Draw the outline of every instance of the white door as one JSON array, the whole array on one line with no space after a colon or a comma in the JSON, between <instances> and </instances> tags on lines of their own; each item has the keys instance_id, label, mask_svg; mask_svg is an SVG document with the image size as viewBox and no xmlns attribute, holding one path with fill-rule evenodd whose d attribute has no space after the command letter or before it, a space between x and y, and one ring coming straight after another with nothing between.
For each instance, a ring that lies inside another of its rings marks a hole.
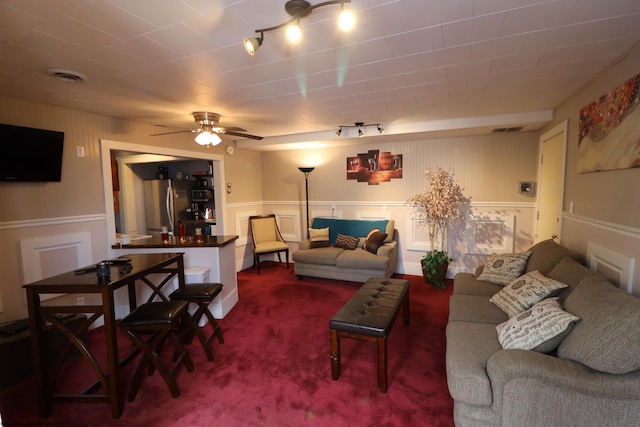
<instances>
[{"instance_id":1,"label":"white door","mask_svg":"<svg viewBox=\"0 0 640 427\"><path fill-rule=\"evenodd\" d=\"M535 243L552 238L559 242L561 231L561 224L563 205L566 147L567 123L566 121L543 134L540 139L539 150L538 197L537 201L536 230Z\"/></svg>"}]
</instances>

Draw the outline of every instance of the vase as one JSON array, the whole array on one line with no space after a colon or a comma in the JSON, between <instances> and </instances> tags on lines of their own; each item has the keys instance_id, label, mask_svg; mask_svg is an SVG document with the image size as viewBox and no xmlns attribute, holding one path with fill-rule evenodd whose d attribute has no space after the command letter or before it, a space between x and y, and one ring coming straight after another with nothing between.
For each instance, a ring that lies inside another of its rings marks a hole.
<instances>
[{"instance_id":1,"label":"vase","mask_svg":"<svg viewBox=\"0 0 640 427\"><path fill-rule=\"evenodd\" d=\"M445 281L446 275L448 268L448 262L441 264L436 268L436 273L433 275L429 273L423 269L423 275L425 283L431 283L434 287L439 288L445 288Z\"/></svg>"}]
</instances>

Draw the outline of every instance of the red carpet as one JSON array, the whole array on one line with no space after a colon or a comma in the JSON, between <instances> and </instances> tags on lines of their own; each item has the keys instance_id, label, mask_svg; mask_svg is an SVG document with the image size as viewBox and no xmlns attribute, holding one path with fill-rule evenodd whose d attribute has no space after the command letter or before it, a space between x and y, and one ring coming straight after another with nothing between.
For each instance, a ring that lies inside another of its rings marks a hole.
<instances>
[{"instance_id":1,"label":"red carpet","mask_svg":"<svg viewBox=\"0 0 640 427\"><path fill-rule=\"evenodd\" d=\"M435 291L418 276L395 276L410 280L411 324L407 328L399 317L388 340L389 364L389 391L385 394L379 392L377 386L376 348L373 344L342 339L342 373L338 382L331 379L328 321L358 288L359 284L311 278L298 280L290 269L276 263L264 263L260 277L252 270L240 272L238 278L240 301L220 324L224 331L225 344L214 343L215 362L208 362L201 348L194 342L190 349L196 368L195 373L180 372L177 379L182 395L174 400L158 373L145 379L134 402L126 404L121 420L112 420L107 404L54 404L52 417L44 419L37 418L34 397L34 380L29 380L0 392L0 412L5 426L175 426L379 426L452 426L453 402L448 392L445 371L445 329L451 285L444 291ZM79 359L73 359L66 387L78 384ZM91 332L91 349L101 349L99 329ZM135 366L135 360L123 374L130 374Z\"/></svg>"}]
</instances>

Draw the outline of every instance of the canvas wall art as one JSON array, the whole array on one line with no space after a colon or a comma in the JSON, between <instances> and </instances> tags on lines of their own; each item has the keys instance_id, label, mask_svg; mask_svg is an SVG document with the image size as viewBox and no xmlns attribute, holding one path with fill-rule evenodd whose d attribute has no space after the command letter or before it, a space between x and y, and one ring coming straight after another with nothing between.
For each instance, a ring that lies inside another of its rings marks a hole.
<instances>
[{"instance_id":1,"label":"canvas wall art","mask_svg":"<svg viewBox=\"0 0 640 427\"><path fill-rule=\"evenodd\" d=\"M579 112L579 140L577 167L579 173L640 167L640 114L639 101L640 73L584 107Z\"/></svg>"},{"instance_id":2,"label":"canvas wall art","mask_svg":"<svg viewBox=\"0 0 640 427\"><path fill-rule=\"evenodd\" d=\"M381 152L378 150L370 150L366 153L360 153L356 156L347 158L346 168L348 180L357 180L357 182L366 182L370 185L379 185L380 182L389 182L391 179L402 178L402 154L393 154L389 152Z\"/></svg>"}]
</instances>

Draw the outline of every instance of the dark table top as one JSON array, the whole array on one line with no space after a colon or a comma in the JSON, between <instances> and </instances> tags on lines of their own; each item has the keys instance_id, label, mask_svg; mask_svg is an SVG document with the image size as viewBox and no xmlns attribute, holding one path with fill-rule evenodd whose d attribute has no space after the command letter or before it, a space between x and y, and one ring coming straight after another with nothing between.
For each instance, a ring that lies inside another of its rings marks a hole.
<instances>
[{"instance_id":1,"label":"dark table top","mask_svg":"<svg viewBox=\"0 0 640 427\"><path fill-rule=\"evenodd\" d=\"M181 244L178 237L173 237L171 243L163 243L160 235L152 235L151 237L140 239L132 240L130 244L123 245L122 249L155 248L177 248L218 247L223 247L233 242L239 238L239 236L235 235L203 236L203 242L196 242L194 236L187 236L187 242ZM116 244L117 245L112 245L112 249L120 249L120 245Z\"/></svg>"},{"instance_id":2,"label":"dark table top","mask_svg":"<svg viewBox=\"0 0 640 427\"><path fill-rule=\"evenodd\" d=\"M93 293L98 292L105 286L117 288L147 274L161 265L169 265L179 260L183 253L159 253L155 254L128 254L118 258L129 258L131 262L125 264L115 263L110 266L110 275L107 280L99 278L95 270L95 264L81 268L90 270L79 274L74 271L64 273L24 285L23 288L37 288L38 292L45 293L76 293L80 292Z\"/></svg>"}]
</instances>

